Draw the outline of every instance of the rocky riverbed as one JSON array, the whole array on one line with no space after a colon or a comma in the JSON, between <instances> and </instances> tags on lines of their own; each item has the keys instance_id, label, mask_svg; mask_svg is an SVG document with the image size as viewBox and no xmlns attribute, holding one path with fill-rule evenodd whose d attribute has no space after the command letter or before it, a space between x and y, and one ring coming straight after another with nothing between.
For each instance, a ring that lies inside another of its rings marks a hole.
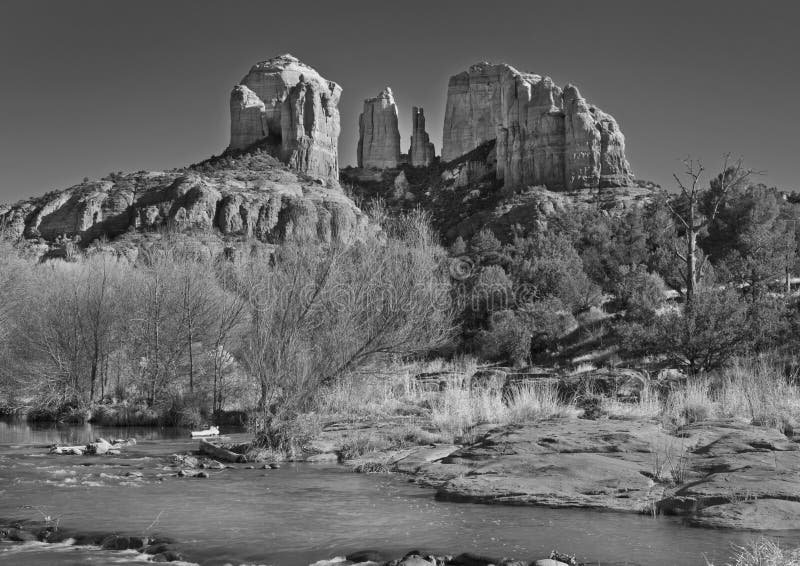
<instances>
[{"instance_id":1,"label":"rocky riverbed","mask_svg":"<svg viewBox=\"0 0 800 566\"><path fill-rule=\"evenodd\" d=\"M417 483L437 488L436 499L448 501L590 509L685 516L689 524L704 527L775 531L800 529L800 444L776 430L730 420L710 421L683 426L668 432L657 422L613 420L558 419L521 425L498 427L484 426L473 442L464 445L440 444L371 453L352 465L358 470L408 473ZM310 460L334 459L337 454L337 440L347 439L347 427L336 426L315 444L323 451Z\"/></svg>"}]
</instances>

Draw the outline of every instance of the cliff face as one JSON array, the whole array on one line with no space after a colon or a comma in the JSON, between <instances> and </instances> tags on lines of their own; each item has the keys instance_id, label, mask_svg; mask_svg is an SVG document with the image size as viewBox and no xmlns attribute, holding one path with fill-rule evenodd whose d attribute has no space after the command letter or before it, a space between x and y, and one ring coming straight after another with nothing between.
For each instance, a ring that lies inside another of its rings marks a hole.
<instances>
[{"instance_id":1,"label":"cliff face","mask_svg":"<svg viewBox=\"0 0 800 566\"><path fill-rule=\"evenodd\" d=\"M339 112L337 107L342 90L337 84L322 77L312 68L290 55L282 55L255 65L233 90L231 96L231 137L229 150L241 150L267 138L275 145L275 156L283 162L306 174L333 179L338 178L338 138L340 130Z\"/></svg>"},{"instance_id":2,"label":"cliff face","mask_svg":"<svg viewBox=\"0 0 800 566\"><path fill-rule=\"evenodd\" d=\"M561 89L548 77L520 72L506 64L480 63L450 79L445 114L442 160L452 161L490 140L497 139L497 176L507 188L528 185L542 185L552 190L571 190L626 186L632 183L632 173L624 154L624 137L613 117L590 105L572 85Z\"/></svg>"},{"instance_id":3,"label":"cliff face","mask_svg":"<svg viewBox=\"0 0 800 566\"><path fill-rule=\"evenodd\" d=\"M423 108L413 107L412 112L412 128L411 143L409 151L409 164L415 167L426 167L432 163L435 157L435 151L434 144L430 142L429 136L426 130L424 113Z\"/></svg>"},{"instance_id":4,"label":"cliff face","mask_svg":"<svg viewBox=\"0 0 800 566\"><path fill-rule=\"evenodd\" d=\"M323 242L350 242L362 237L369 226L367 218L335 184L327 185L300 176L264 153L244 157L238 162L222 162L167 172L136 173L84 183L10 206L0 206L0 225L5 225L15 237L40 238L50 243L62 236L73 238L77 236L86 243L100 236L112 238L132 230L152 230L171 225L181 228L217 229L223 236L256 238L264 242L275 243L294 238Z\"/></svg>"},{"instance_id":5,"label":"cliff face","mask_svg":"<svg viewBox=\"0 0 800 566\"><path fill-rule=\"evenodd\" d=\"M380 169L397 167L400 162L400 136L398 126L398 111L391 89L387 86L376 98L365 99L363 111L359 118L359 137L357 149L357 161L359 167L375 168Z\"/></svg>"}]
</instances>

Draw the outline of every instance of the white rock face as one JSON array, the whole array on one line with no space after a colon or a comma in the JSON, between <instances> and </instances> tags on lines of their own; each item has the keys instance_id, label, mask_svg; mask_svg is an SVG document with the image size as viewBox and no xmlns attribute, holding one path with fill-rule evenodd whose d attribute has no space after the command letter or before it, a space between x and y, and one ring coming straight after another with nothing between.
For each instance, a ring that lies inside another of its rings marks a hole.
<instances>
[{"instance_id":1,"label":"white rock face","mask_svg":"<svg viewBox=\"0 0 800 566\"><path fill-rule=\"evenodd\" d=\"M563 90L546 77L520 72L506 64L480 63L450 79L445 114L442 155L443 162L456 159L492 139L496 139L497 177L504 180L505 187L543 185L552 190L566 190L626 186L632 182L632 173L624 154L624 137L613 117L588 104L575 87L569 85Z\"/></svg>"},{"instance_id":2,"label":"white rock face","mask_svg":"<svg viewBox=\"0 0 800 566\"><path fill-rule=\"evenodd\" d=\"M400 162L400 138L398 126L398 116L397 107L391 89L387 86L377 97L364 100L364 110L359 118L359 138L357 150L357 159L359 167L383 169L397 167Z\"/></svg>"},{"instance_id":3,"label":"white rock face","mask_svg":"<svg viewBox=\"0 0 800 566\"><path fill-rule=\"evenodd\" d=\"M337 106L342 91L339 85L320 76L318 72L290 55L282 55L255 65L233 90L231 97L231 138L229 150L241 150L268 138L273 143L276 157L300 171L309 175L336 179L338 175L338 138L340 130L340 120Z\"/></svg>"},{"instance_id":4,"label":"white rock face","mask_svg":"<svg viewBox=\"0 0 800 566\"><path fill-rule=\"evenodd\" d=\"M430 142L428 133L426 133L424 112L422 108L413 107L412 112L412 128L411 145L409 151L409 160L411 165L415 167L424 167L430 165L433 161L435 157L435 149L434 144Z\"/></svg>"},{"instance_id":5,"label":"white rock face","mask_svg":"<svg viewBox=\"0 0 800 566\"><path fill-rule=\"evenodd\" d=\"M266 107L263 101L251 90L246 85L236 85L231 94L230 106L231 118L231 134L230 149L243 149L267 137L269 133L266 117Z\"/></svg>"}]
</instances>

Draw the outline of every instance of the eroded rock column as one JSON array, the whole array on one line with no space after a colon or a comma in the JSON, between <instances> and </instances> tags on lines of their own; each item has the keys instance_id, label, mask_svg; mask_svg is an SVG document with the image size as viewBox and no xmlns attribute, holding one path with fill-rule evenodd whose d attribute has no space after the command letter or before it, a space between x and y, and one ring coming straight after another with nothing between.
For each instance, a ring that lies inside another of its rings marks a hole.
<instances>
[{"instance_id":1,"label":"eroded rock column","mask_svg":"<svg viewBox=\"0 0 800 566\"><path fill-rule=\"evenodd\" d=\"M364 100L364 109L359 118L359 138L357 150L358 167L383 169L397 167L400 162L400 138L398 126L398 115L397 108L391 89L387 86L377 97Z\"/></svg>"},{"instance_id":2,"label":"eroded rock column","mask_svg":"<svg viewBox=\"0 0 800 566\"><path fill-rule=\"evenodd\" d=\"M409 151L409 160L411 165L415 167L424 167L430 165L433 161L435 157L435 151L434 144L430 142L429 136L425 127L425 118L423 108L413 107L412 112L412 126L411 145Z\"/></svg>"}]
</instances>

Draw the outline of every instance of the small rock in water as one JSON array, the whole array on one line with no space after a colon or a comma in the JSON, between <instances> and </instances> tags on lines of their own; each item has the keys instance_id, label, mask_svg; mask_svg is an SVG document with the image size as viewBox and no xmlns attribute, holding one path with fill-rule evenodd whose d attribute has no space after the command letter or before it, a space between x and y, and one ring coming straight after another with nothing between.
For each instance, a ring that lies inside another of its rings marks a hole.
<instances>
[{"instance_id":1,"label":"small rock in water","mask_svg":"<svg viewBox=\"0 0 800 566\"><path fill-rule=\"evenodd\" d=\"M209 472L202 471L200 472L199 472L194 476L197 478L202 478L206 479L210 477L208 473Z\"/></svg>"},{"instance_id":2,"label":"small rock in water","mask_svg":"<svg viewBox=\"0 0 800 566\"><path fill-rule=\"evenodd\" d=\"M417 554L410 554L405 557L399 562L398 566L434 566L436 563L425 559L421 556Z\"/></svg>"},{"instance_id":3,"label":"small rock in water","mask_svg":"<svg viewBox=\"0 0 800 566\"><path fill-rule=\"evenodd\" d=\"M268 466L272 469L279 469L280 467L281 466L277 463L272 463Z\"/></svg>"}]
</instances>

